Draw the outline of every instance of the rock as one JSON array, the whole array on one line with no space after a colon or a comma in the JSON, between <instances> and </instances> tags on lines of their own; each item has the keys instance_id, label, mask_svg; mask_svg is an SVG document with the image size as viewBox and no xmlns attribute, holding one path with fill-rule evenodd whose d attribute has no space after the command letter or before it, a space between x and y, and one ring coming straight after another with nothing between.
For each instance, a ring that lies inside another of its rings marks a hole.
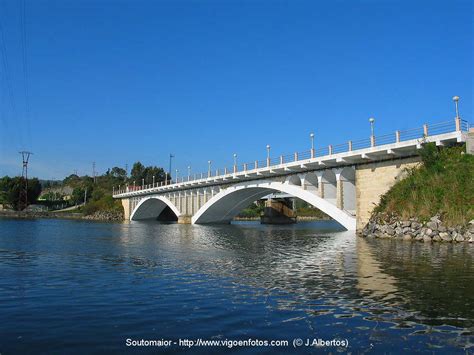
<instances>
[{"instance_id":1,"label":"rock","mask_svg":"<svg viewBox=\"0 0 474 355\"><path fill-rule=\"evenodd\" d=\"M401 223L402 227L406 228L404 227L410 227L411 223L412 222L406 221L402 221L402 225Z\"/></svg>"},{"instance_id":2,"label":"rock","mask_svg":"<svg viewBox=\"0 0 474 355\"><path fill-rule=\"evenodd\" d=\"M385 232L391 236L393 236L395 233L395 229L390 226L387 226Z\"/></svg>"},{"instance_id":3,"label":"rock","mask_svg":"<svg viewBox=\"0 0 474 355\"><path fill-rule=\"evenodd\" d=\"M403 240L412 240L412 236L407 234L408 235L403 235Z\"/></svg>"},{"instance_id":4,"label":"rock","mask_svg":"<svg viewBox=\"0 0 474 355\"><path fill-rule=\"evenodd\" d=\"M423 236L419 235L414 238L414 239L418 241L421 241L425 238Z\"/></svg>"},{"instance_id":5,"label":"rock","mask_svg":"<svg viewBox=\"0 0 474 355\"><path fill-rule=\"evenodd\" d=\"M474 219L472 220L467 224L473 225L474 227Z\"/></svg>"},{"instance_id":6,"label":"rock","mask_svg":"<svg viewBox=\"0 0 474 355\"><path fill-rule=\"evenodd\" d=\"M404 227L402 232L404 233L402 234L406 234L410 232L411 230L411 228L409 227Z\"/></svg>"},{"instance_id":7,"label":"rock","mask_svg":"<svg viewBox=\"0 0 474 355\"><path fill-rule=\"evenodd\" d=\"M437 230L438 228L438 223L433 221L429 221L431 222L427 222L426 227L432 230Z\"/></svg>"},{"instance_id":8,"label":"rock","mask_svg":"<svg viewBox=\"0 0 474 355\"><path fill-rule=\"evenodd\" d=\"M432 241L431 237L427 236L424 236L423 239L424 242L431 242Z\"/></svg>"},{"instance_id":9,"label":"rock","mask_svg":"<svg viewBox=\"0 0 474 355\"><path fill-rule=\"evenodd\" d=\"M460 234L458 234L455 239L456 242L462 242L464 241L464 237Z\"/></svg>"},{"instance_id":10,"label":"rock","mask_svg":"<svg viewBox=\"0 0 474 355\"><path fill-rule=\"evenodd\" d=\"M438 226L438 231L441 232L446 232L447 230L447 228L445 226L441 225Z\"/></svg>"},{"instance_id":11,"label":"rock","mask_svg":"<svg viewBox=\"0 0 474 355\"><path fill-rule=\"evenodd\" d=\"M433 230L429 228L426 229L424 234L430 236L431 236L432 233L433 235Z\"/></svg>"},{"instance_id":12,"label":"rock","mask_svg":"<svg viewBox=\"0 0 474 355\"><path fill-rule=\"evenodd\" d=\"M447 241L452 241L452 237L446 232L442 232L438 234L440 235L438 236L442 239L440 240Z\"/></svg>"},{"instance_id":13,"label":"rock","mask_svg":"<svg viewBox=\"0 0 474 355\"><path fill-rule=\"evenodd\" d=\"M437 242L441 241L441 237L439 235L435 235L432 239L433 241L437 241Z\"/></svg>"},{"instance_id":14,"label":"rock","mask_svg":"<svg viewBox=\"0 0 474 355\"><path fill-rule=\"evenodd\" d=\"M411 224L411 228L417 230L421 228L422 227L421 223L414 221L416 222L412 222Z\"/></svg>"}]
</instances>

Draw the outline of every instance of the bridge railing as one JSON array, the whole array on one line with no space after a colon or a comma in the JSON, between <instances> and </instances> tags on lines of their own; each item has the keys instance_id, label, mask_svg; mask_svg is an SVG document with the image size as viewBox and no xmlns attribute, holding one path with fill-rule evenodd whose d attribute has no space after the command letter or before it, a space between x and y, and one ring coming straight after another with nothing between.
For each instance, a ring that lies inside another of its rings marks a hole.
<instances>
[{"instance_id":1,"label":"bridge railing","mask_svg":"<svg viewBox=\"0 0 474 355\"><path fill-rule=\"evenodd\" d=\"M367 138L335 145L331 145L327 146L290 154L271 157L263 160L258 160L222 169L212 169L204 173L196 173L190 176L176 177L174 179L153 184L120 186L120 188L114 190L114 195L128 192L132 192L195 181L204 181L209 178L224 177L235 173L250 172L263 168L272 167L293 162L304 161L309 159L316 158L379 146L401 142L416 139L422 139L426 137L459 131L467 132L471 126L468 121L456 118L453 120L445 121L410 129L396 131L393 133L382 135L377 135Z\"/></svg>"}]
</instances>

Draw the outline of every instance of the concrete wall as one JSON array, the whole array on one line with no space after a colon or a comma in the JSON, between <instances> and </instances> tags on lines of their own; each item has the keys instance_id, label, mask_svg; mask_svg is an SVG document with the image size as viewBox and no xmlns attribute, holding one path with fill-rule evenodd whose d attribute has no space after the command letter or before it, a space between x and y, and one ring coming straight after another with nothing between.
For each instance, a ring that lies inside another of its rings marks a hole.
<instances>
[{"instance_id":1,"label":"concrete wall","mask_svg":"<svg viewBox=\"0 0 474 355\"><path fill-rule=\"evenodd\" d=\"M357 230L361 230L367 223L374 208L380 202L380 197L384 194L394 185L397 180L403 177L405 168L416 166L420 161L419 157L396 159L386 161L363 164L356 167L356 204L357 226Z\"/></svg>"},{"instance_id":2,"label":"concrete wall","mask_svg":"<svg viewBox=\"0 0 474 355\"><path fill-rule=\"evenodd\" d=\"M471 128L467 136L466 145L466 152L469 154L474 155L474 128Z\"/></svg>"}]
</instances>

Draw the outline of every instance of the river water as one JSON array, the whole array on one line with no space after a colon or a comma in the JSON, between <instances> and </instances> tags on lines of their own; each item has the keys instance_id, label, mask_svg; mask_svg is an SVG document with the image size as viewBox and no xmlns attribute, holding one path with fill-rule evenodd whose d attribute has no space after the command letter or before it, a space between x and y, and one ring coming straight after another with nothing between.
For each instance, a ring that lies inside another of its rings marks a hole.
<instances>
[{"instance_id":1,"label":"river water","mask_svg":"<svg viewBox=\"0 0 474 355\"><path fill-rule=\"evenodd\" d=\"M302 353L349 351L355 353L405 352L448 353L472 353L474 349L474 246L467 244L429 244L356 238L353 232L344 232L331 222L310 222L287 226L265 226L251 222L220 226L193 226L152 222L106 223L60 220L0 220L0 354L76 354L133 352L146 353L186 351L186 347L172 344L168 348L127 346L127 341L196 339L213 340L289 340L289 347L233 347L232 351L238 353L276 353L293 352L296 338L304 342L296 351ZM314 339L348 341L348 348L304 346ZM193 352L205 354L229 350L225 348L193 347Z\"/></svg>"}]
</instances>

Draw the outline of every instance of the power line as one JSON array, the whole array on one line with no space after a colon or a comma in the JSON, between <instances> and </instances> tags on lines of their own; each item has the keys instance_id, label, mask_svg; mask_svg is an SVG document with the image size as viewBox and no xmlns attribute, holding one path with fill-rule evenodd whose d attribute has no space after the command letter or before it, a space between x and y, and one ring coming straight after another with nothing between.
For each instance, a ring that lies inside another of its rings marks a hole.
<instances>
[{"instance_id":1,"label":"power line","mask_svg":"<svg viewBox=\"0 0 474 355\"><path fill-rule=\"evenodd\" d=\"M25 115L26 133L27 137L26 138L28 143L31 144L30 116L30 111L29 88L29 75L27 55L27 42L26 19L26 5L25 0L20 0L20 15L21 37L22 54L23 68L24 88L25 100Z\"/></svg>"},{"instance_id":2,"label":"power line","mask_svg":"<svg viewBox=\"0 0 474 355\"><path fill-rule=\"evenodd\" d=\"M10 75L10 71L7 51L5 37L5 31L0 20L0 48L2 59L2 63L5 80L7 88L8 96L13 116L18 122L18 117L16 105L14 95L13 87ZM21 145L23 145L23 140L21 135L20 138ZM8 126L8 122L9 121L5 120L5 125Z\"/></svg>"}]
</instances>

